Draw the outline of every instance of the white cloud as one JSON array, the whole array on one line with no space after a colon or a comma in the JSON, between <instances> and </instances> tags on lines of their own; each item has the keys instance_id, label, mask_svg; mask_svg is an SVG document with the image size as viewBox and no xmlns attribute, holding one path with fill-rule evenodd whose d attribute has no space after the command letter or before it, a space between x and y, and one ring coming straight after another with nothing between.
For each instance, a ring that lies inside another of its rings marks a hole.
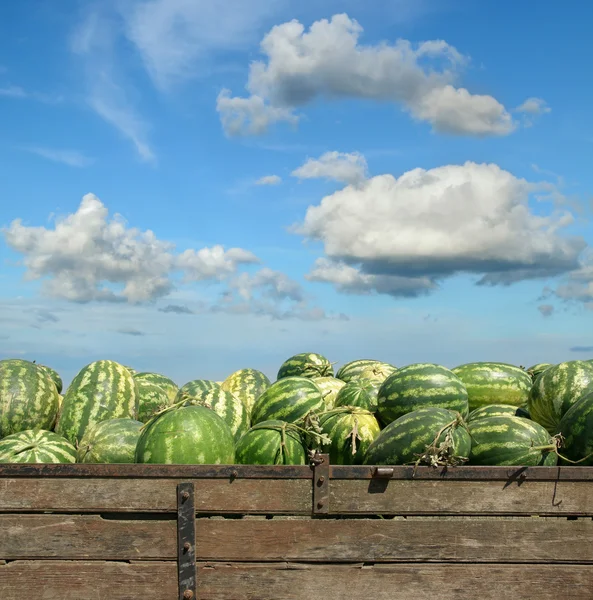
<instances>
[{"instance_id":1,"label":"white cloud","mask_svg":"<svg viewBox=\"0 0 593 600\"><path fill-rule=\"evenodd\" d=\"M294 170L291 174L300 179L310 179L319 178L328 179L352 185L360 185L365 181L368 175L368 169L365 157L358 153L342 153L335 151L325 153L318 159L309 159L300 167Z\"/></svg>"},{"instance_id":2,"label":"white cloud","mask_svg":"<svg viewBox=\"0 0 593 600\"><path fill-rule=\"evenodd\" d=\"M554 292L556 296L565 301L575 301L583 304L587 308L593 310L593 249L589 248L583 254L579 266L573 272L569 273L567 278L560 283Z\"/></svg>"},{"instance_id":3,"label":"white cloud","mask_svg":"<svg viewBox=\"0 0 593 600\"><path fill-rule=\"evenodd\" d=\"M5 87L0 88L0 96L16 98L23 98L28 96L27 92L23 88L18 86L14 86L10 85Z\"/></svg>"},{"instance_id":4,"label":"white cloud","mask_svg":"<svg viewBox=\"0 0 593 600\"><path fill-rule=\"evenodd\" d=\"M173 244L158 239L151 230L142 232L128 226L121 216L117 215L109 219L108 210L96 196L87 193L76 212L56 222L54 229L24 226L20 219L13 221L4 233L7 244L14 250L23 255L27 280L43 280L43 289L49 296L77 302L88 302L93 300L139 302L149 301L168 295L174 287L174 274L182 271L187 281L222 280L235 273L240 265L257 262L257 258L250 252L236 248L225 250L221 245L175 254Z\"/></svg>"},{"instance_id":5,"label":"white cloud","mask_svg":"<svg viewBox=\"0 0 593 600\"><path fill-rule=\"evenodd\" d=\"M35 146L26 148L27 151L52 161L64 164L73 167L85 167L91 165L94 161L94 160L75 150L59 149L39 147Z\"/></svg>"},{"instance_id":6,"label":"white cloud","mask_svg":"<svg viewBox=\"0 0 593 600\"><path fill-rule=\"evenodd\" d=\"M262 177L255 182L257 186L258 185L271 186L280 184L282 181L281 177L277 175L268 175Z\"/></svg>"},{"instance_id":7,"label":"white cloud","mask_svg":"<svg viewBox=\"0 0 593 600\"><path fill-rule=\"evenodd\" d=\"M517 113L518 112L526 113L532 115L538 115L551 112L551 109L544 100L540 98L533 97L527 99L524 103L515 109Z\"/></svg>"},{"instance_id":8,"label":"white cloud","mask_svg":"<svg viewBox=\"0 0 593 600\"><path fill-rule=\"evenodd\" d=\"M298 119L293 110L318 98L352 98L392 102L402 106L416 118L431 123L434 130L461 135L506 135L516 127L503 105L490 96L470 94L466 89L453 87L458 71L469 60L443 40L430 40L414 45L407 40L363 46L359 41L363 28L346 14L337 14L329 20L324 19L314 22L308 32L297 19L274 27L265 35L260 46L266 60L251 62L247 86L249 98L231 97L227 89L220 95L217 105L225 131L230 135L264 133L272 123L283 120L294 123Z\"/></svg>"},{"instance_id":9,"label":"white cloud","mask_svg":"<svg viewBox=\"0 0 593 600\"><path fill-rule=\"evenodd\" d=\"M579 255L587 245L582 239L560 235L561 230L573 221L572 213L555 209L547 214L535 214L529 207L530 197L542 187L518 178L494 164L477 164L469 162L462 165L449 165L428 170L417 168L397 178L389 174L372 177L361 188L347 187L323 198L319 205L309 207L303 223L294 230L323 244L327 259L318 263L309 277L317 281L328 281L341 290L360 293L365 291L407 296L425 293L435 288L438 281L458 273L473 273L481 276L478 283L486 285L507 284L530 278L543 278L569 272L578 267Z\"/></svg>"}]
</instances>

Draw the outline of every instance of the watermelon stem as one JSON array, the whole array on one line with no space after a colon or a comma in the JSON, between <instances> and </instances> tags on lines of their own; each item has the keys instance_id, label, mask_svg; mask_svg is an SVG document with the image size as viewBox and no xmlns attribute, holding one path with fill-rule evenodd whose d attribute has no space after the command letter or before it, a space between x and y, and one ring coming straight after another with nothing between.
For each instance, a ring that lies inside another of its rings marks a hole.
<instances>
[{"instance_id":1,"label":"watermelon stem","mask_svg":"<svg viewBox=\"0 0 593 600\"><path fill-rule=\"evenodd\" d=\"M578 464L585 461L593 456L593 452L580 459L575 461L568 458L561 454L558 450L560 448L564 445L564 436L560 433L552 437L553 442L550 447L546 446L540 447L534 447L534 449L549 449L555 453L558 457L567 462L573 464Z\"/></svg>"}]
</instances>

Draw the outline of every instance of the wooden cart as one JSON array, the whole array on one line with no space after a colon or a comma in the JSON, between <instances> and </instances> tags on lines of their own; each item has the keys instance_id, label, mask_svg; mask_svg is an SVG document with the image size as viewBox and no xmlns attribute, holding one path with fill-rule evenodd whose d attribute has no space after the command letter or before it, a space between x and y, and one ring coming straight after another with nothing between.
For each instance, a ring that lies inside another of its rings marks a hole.
<instances>
[{"instance_id":1,"label":"wooden cart","mask_svg":"<svg viewBox=\"0 0 593 600\"><path fill-rule=\"evenodd\" d=\"M387 600L582 599L593 599L593 467L474 468L468 466L444 469L400 467L332 466L322 454L311 467L111 465L0 465L0 599L92 600L257 599Z\"/></svg>"}]
</instances>

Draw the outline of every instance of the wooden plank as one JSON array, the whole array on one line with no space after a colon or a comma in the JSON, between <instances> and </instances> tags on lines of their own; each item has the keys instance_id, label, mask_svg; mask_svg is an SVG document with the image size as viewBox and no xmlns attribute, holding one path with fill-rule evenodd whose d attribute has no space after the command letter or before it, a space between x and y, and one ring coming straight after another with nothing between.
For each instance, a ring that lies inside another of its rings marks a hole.
<instances>
[{"instance_id":1,"label":"wooden plank","mask_svg":"<svg viewBox=\"0 0 593 600\"><path fill-rule=\"evenodd\" d=\"M534 481L516 482L509 484L499 481L367 480L333 480L330 484L330 505L332 514L454 515L570 515L593 516L593 496L591 483L584 481Z\"/></svg>"},{"instance_id":2,"label":"wooden plank","mask_svg":"<svg viewBox=\"0 0 593 600\"><path fill-rule=\"evenodd\" d=\"M177 512L176 486L180 481L172 479L114 479L9 478L0 480L0 513L24 511L95 512ZM211 479L193 479L196 491L196 508L197 512L237 513L311 514L311 479L249 479L237 480Z\"/></svg>"},{"instance_id":3,"label":"wooden plank","mask_svg":"<svg viewBox=\"0 0 593 600\"><path fill-rule=\"evenodd\" d=\"M550 563L558 562L593 563L593 523L591 519L569 520L562 518L414 518L392 520L362 519L276 519L268 520L198 518L196 554L198 560L241 562L289 561L313 562L403 562ZM97 515L0 515L0 558L6 560L46 559L91 560L176 560L176 522L172 520L119 520L103 519Z\"/></svg>"},{"instance_id":4,"label":"wooden plank","mask_svg":"<svg viewBox=\"0 0 593 600\"><path fill-rule=\"evenodd\" d=\"M424 564L377 566L297 565L290 563L271 565L207 563L198 566L198 598L202 600L302 600L319 597L329 600L357 599L396 600L434 600L441 597L450 600L498 600L509 597L519 600L557 600L560 596L575 600L590 600L593 587L593 570L587 565L456 565ZM132 598L150 598L154 600L170 600L177 595L175 562L131 563L28 561L16 561L0 567L0 588L3 600L21 600L26 597L39 596L47 600L77 600L91 597L95 600L128 600Z\"/></svg>"}]
</instances>

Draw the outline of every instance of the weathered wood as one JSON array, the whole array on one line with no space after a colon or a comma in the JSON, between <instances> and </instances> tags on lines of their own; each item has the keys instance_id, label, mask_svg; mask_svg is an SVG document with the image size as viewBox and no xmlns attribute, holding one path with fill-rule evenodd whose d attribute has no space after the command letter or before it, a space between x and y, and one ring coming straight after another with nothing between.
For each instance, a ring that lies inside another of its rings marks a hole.
<instances>
[{"instance_id":1,"label":"weathered wood","mask_svg":"<svg viewBox=\"0 0 593 600\"><path fill-rule=\"evenodd\" d=\"M115 479L9 478L0 480L0 512L34 511L83 512L177 512L176 486L180 481L173 479ZM311 479L249 479L235 480L213 479L195 479L196 499L196 510L200 512L231 513L268 513L311 514Z\"/></svg>"},{"instance_id":2,"label":"weathered wood","mask_svg":"<svg viewBox=\"0 0 593 600\"><path fill-rule=\"evenodd\" d=\"M460 565L422 564L365 567L361 565L352 566L276 564L209 564L199 565L198 598L202 600L303 600L322 596L326 600L360 599L371 597L378 600L434 600L441 597L450 600L498 600L509 597L519 600L555 600L559 597L567 597L573 600L590 600L593 587L593 571L589 566L571 565ZM135 563L16 561L0 567L0 588L3 600L21 600L28 597L42 597L46 600L78 600L83 597L98 600L128 600L132 598L150 598L154 600L169 600L177 596L175 562Z\"/></svg>"},{"instance_id":3,"label":"weathered wood","mask_svg":"<svg viewBox=\"0 0 593 600\"><path fill-rule=\"evenodd\" d=\"M331 514L380 514L413 515L574 515L593 516L593 496L590 483L585 481L530 481L507 483L501 481L393 480L344 480L331 480L330 487Z\"/></svg>"},{"instance_id":4,"label":"weathered wood","mask_svg":"<svg viewBox=\"0 0 593 600\"><path fill-rule=\"evenodd\" d=\"M198 560L241 562L251 561L352 562L405 562L420 561L496 563L593 563L593 523L591 519L568 520L564 518L432 518L415 517L393 520L359 519L287 519L257 520L201 518L197 520L196 555ZM0 559L9 560L44 559L87 560L175 560L177 556L176 522L172 520L120 520L104 519L97 515L0 515Z\"/></svg>"}]
</instances>

